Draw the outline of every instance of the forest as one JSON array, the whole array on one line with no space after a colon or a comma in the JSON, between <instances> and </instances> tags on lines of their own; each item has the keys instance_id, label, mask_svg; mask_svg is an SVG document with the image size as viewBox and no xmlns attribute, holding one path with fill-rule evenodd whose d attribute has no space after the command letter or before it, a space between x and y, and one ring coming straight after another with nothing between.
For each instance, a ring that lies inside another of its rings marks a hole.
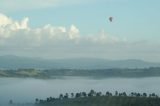
<instances>
[{"instance_id":1,"label":"forest","mask_svg":"<svg viewBox=\"0 0 160 106\"><path fill-rule=\"evenodd\" d=\"M97 92L93 90L89 90L91 91L87 93L86 92L72 93L70 93L60 94L58 98L50 97L47 98L43 100L41 99L36 98L35 101L35 105L38 106L160 106L160 98L154 93L149 94L145 93L140 93L132 92L129 94L128 94L125 92L120 93L117 91L114 92L116 93L112 93L108 91L104 94L101 92Z\"/></svg>"}]
</instances>

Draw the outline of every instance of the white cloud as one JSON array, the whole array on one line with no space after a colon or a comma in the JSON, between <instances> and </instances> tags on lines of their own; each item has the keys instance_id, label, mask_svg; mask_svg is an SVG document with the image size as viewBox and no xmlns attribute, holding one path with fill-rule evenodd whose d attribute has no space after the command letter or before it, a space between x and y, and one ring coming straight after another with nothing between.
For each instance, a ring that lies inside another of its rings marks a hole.
<instances>
[{"instance_id":1,"label":"white cloud","mask_svg":"<svg viewBox=\"0 0 160 106\"><path fill-rule=\"evenodd\" d=\"M29 29L28 24L29 18L25 17L27 18L25 18L21 21L15 21L8 17L3 14L0 14L0 40L4 39L2 38L7 38L12 37L12 35L16 33L16 31L24 29L24 30L28 30Z\"/></svg>"},{"instance_id":2,"label":"white cloud","mask_svg":"<svg viewBox=\"0 0 160 106\"><path fill-rule=\"evenodd\" d=\"M55 27L49 24L39 28L35 28L33 29L28 26L29 18L27 18L27 17L20 21L16 21L8 17L3 14L0 14L0 23L1 21L0 28L0 35L1 41L5 42L6 43L2 46L9 45L14 45L16 46L23 45L23 42L25 42L24 44L29 46L30 44L30 47L34 46L33 44L41 46L41 45L45 46L45 44L51 44L49 45L61 43L72 42L73 44L77 43L81 44L82 42L86 41L86 45L88 43L104 43L102 44L109 43L115 43L120 41L118 38L114 37L110 37L103 34L88 36L84 36L80 35L80 31L79 30L75 25L70 25L72 26L68 29L62 26L58 27ZM23 41L22 44L18 44L22 41ZM33 42L35 43L32 43Z\"/></svg>"},{"instance_id":3,"label":"white cloud","mask_svg":"<svg viewBox=\"0 0 160 106\"><path fill-rule=\"evenodd\" d=\"M29 18L27 17L25 18L21 21L15 21L8 17L3 14L0 13L0 28L3 29L1 28L6 29L14 30L21 29L27 29L28 28L28 24Z\"/></svg>"},{"instance_id":4,"label":"white cloud","mask_svg":"<svg viewBox=\"0 0 160 106\"><path fill-rule=\"evenodd\" d=\"M71 39L75 39L79 37L79 30L76 26L72 25L70 28L69 33L69 38Z\"/></svg>"},{"instance_id":5,"label":"white cloud","mask_svg":"<svg viewBox=\"0 0 160 106\"><path fill-rule=\"evenodd\" d=\"M3 14L0 14L0 26L3 26L4 24L4 26L12 23L12 20L8 17Z\"/></svg>"}]
</instances>

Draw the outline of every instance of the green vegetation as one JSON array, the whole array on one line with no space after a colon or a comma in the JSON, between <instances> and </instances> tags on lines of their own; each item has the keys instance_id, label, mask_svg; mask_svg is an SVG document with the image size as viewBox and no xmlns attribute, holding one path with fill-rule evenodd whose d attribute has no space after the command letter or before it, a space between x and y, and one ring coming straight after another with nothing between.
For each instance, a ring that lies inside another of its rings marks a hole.
<instances>
[{"instance_id":1,"label":"green vegetation","mask_svg":"<svg viewBox=\"0 0 160 106\"><path fill-rule=\"evenodd\" d=\"M48 97L48 98L44 100L39 100L38 97L35 101L35 105L38 106L160 106L160 98L154 93L148 95L145 93L141 93L143 94L133 92L128 95L124 92L120 93L119 94L117 90L115 93L116 94L113 94L107 91L105 94L103 94L100 92L96 92L93 90L92 90L88 93L84 92L76 93L72 93L69 95L68 93L64 94L60 94L59 97L60 98Z\"/></svg>"},{"instance_id":2,"label":"green vegetation","mask_svg":"<svg viewBox=\"0 0 160 106\"><path fill-rule=\"evenodd\" d=\"M93 70L81 69L54 69L46 70L30 69L26 69L8 70L0 70L0 77L13 77L24 78L28 77L33 78L45 78L49 79L50 78L61 77L68 76L87 77L100 78L117 77L149 77L160 76L160 67L149 67L151 68L135 69L122 69L118 68L112 69L97 69Z\"/></svg>"},{"instance_id":3,"label":"green vegetation","mask_svg":"<svg viewBox=\"0 0 160 106\"><path fill-rule=\"evenodd\" d=\"M0 77L9 77L24 78L29 78L27 77L34 78L48 78L50 77L42 74L44 73L40 70L34 69L19 69L15 70L0 70Z\"/></svg>"}]
</instances>

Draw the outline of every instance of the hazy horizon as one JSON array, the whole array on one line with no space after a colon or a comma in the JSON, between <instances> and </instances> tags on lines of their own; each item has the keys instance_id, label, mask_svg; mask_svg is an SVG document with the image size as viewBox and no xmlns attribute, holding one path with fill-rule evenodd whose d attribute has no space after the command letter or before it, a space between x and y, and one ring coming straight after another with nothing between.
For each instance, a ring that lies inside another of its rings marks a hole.
<instances>
[{"instance_id":1,"label":"hazy horizon","mask_svg":"<svg viewBox=\"0 0 160 106\"><path fill-rule=\"evenodd\" d=\"M148 62L155 63L160 63L160 61L153 61L141 59L134 58L122 59L113 59L109 58L97 57L98 58L94 57L84 57L86 56L82 57L73 57L59 58L50 58L44 57L34 56L30 56L16 55L12 55L8 54L10 55L0 55L0 57L4 57L9 58L13 57L17 58L15 57L20 58L33 59L48 60L75 60L73 59L77 60L81 59L84 60L88 59L89 60L93 60L91 59L95 60L98 59L99 60L114 61L129 61L127 60L136 61Z\"/></svg>"}]
</instances>

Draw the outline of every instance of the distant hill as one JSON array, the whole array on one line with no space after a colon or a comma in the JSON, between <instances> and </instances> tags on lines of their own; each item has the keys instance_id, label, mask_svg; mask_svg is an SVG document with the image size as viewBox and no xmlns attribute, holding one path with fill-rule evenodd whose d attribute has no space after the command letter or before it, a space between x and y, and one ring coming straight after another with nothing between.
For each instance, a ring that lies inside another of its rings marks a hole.
<instances>
[{"instance_id":1,"label":"distant hill","mask_svg":"<svg viewBox=\"0 0 160 106\"><path fill-rule=\"evenodd\" d=\"M88 58L82 58L64 59L60 59L50 60L38 58L20 57L16 56L8 55L4 56L0 56L0 68L11 69L26 68L30 68L47 69L58 69L62 68L73 69L101 69L118 68L141 68L156 67L160 67L160 63L147 62L140 60L131 59L127 60L108 60L104 59Z\"/></svg>"}]
</instances>

